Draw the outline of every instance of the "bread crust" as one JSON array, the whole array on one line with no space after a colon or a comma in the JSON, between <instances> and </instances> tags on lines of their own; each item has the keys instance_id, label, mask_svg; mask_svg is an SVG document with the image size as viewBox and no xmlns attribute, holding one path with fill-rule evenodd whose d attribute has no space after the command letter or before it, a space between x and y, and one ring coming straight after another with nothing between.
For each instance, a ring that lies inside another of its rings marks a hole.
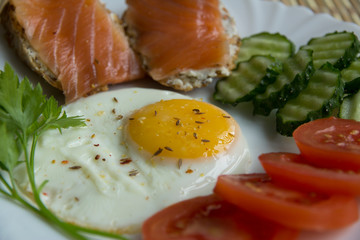
<instances>
[{"instance_id":1,"label":"bread crust","mask_svg":"<svg viewBox=\"0 0 360 240\"><path fill-rule=\"evenodd\" d=\"M217 78L229 76L231 72L231 70L235 67L235 63L241 43L240 38L238 34L235 22L224 5L220 4L219 8L222 16L222 23L228 37L230 55L231 57L228 63L227 62L224 66L220 66L211 68L207 68L199 70L191 70L182 71L172 76L162 79L156 81L165 86L170 87L177 90L186 91L190 91L196 88L204 87L210 84L213 80ZM139 54L142 60L143 68L147 71L151 70L147 63L147 59L139 53L137 49L135 44L137 36L136 30L131 28L126 22L126 10L122 17L123 22L123 26L129 38L130 44L136 53L137 52Z\"/></svg>"},{"instance_id":2,"label":"bread crust","mask_svg":"<svg viewBox=\"0 0 360 240\"><path fill-rule=\"evenodd\" d=\"M20 24L17 20L15 14L15 7L9 1L5 6L1 14L1 22L4 27L6 31L6 37L8 41L10 46L15 49L17 53L20 57L31 69L37 73L49 83L54 87L62 90L61 82L57 78L57 77L46 65L41 59L39 55L35 49L31 45L29 41L26 36L24 28Z\"/></svg>"}]
</instances>

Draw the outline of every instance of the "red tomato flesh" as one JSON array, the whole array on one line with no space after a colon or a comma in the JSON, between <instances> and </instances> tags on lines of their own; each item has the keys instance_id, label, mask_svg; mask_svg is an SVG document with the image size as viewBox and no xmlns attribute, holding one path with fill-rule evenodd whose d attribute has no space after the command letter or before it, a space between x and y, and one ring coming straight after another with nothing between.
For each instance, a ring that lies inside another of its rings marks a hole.
<instances>
[{"instance_id":1,"label":"red tomato flesh","mask_svg":"<svg viewBox=\"0 0 360 240\"><path fill-rule=\"evenodd\" d=\"M209 195L195 198L183 201L170 206L157 213L144 222L142 230L144 240L235 240L244 239L248 240L271 239L282 240L295 239L298 235L298 231L290 229L275 223L254 216L241 210L237 207L224 201L215 195Z\"/></svg>"},{"instance_id":2,"label":"red tomato flesh","mask_svg":"<svg viewBox=\"0 0 360 240\"><path fill-rule=\"evenodd\" d=\"M308 164L300 155L292 153L283 153L268 153L260 155L259 159L263 167L272 180L278 184L299 189L306 191L314 191L332 194L344 194L356 196L360 196L360 173L355 173L351 171L347 171L335 169L319 168Z\"/></svg>"},{"instance_id":3,"label":"red tomato flesh","mask_svg":"<svg viewBox=\"0 0 360 240\"><path fill-rule=\"evenodd\" d=\"M229 202L234 204L243 209L258 216L268 219L288 227L303 230L315 230L319 231L342 228L355 222L358 218L358 206L355 198L343 195L330 195L316 194L312 192L304 192L292 189L284 188L274 184L269 176L265 174L244 174L242 175L224 175L219 177L215 187L214 192Z\"/></svg>"},{"instance_id":4,"label":"red tomato flesh","mask_svg":"<svg viewBox=\"0 0 360 240\"><path fill-rule=\"evenodd\" d=\"M310 163L320 167L335 168L347 170L360 171L360 122L352 120L330 117L332 118L320 119L303 124L294 131L293 136L301 154Z\"/></svg>"}]
</instances>

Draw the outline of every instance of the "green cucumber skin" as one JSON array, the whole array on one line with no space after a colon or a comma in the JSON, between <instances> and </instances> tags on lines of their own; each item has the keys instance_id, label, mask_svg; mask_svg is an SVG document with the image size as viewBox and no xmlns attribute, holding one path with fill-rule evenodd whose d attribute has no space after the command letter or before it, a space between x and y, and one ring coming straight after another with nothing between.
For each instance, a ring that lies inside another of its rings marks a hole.
<instances>
[{"instance_id":1,"label":"green cucumber skin","mask_svg":"<svg viewBox=\"0 0 360 240\"><path fill-rule=\"evenodd\" d=\"M357 37L354 33L346 32L347 31L340 32L334 31L336 32L326 34L322 37L312 38L307 44L307 45L301 47L300 49L310 49L314 51L315 54L317 50L313 48L313 44L316 44L316 42L323 39L334 36L338 34L351 34L352 40L353 40L351 45L346 49L344 54L335 61L337 62L332 63L334 67L340 70L346 68L354 61L358 54L360 49L360 43ZM316 57L314 57L314 65L317 69L321 67L321 65L317 65L316 61ZM329 49L329 51L333 51L333 49Z\"/></svg>"},{"instance_id":2,"label":"green cucumber skin","mask_svg":"<svg viewBox=\"0 0 360 240\"><path fill-rule=\"evenodd\" d=\"M344 82L341 77L340 71L334 67L329 63L323 65L320 69L322 71L333 72L331 73L337 74L337 79L334 87L334 91L332 96L325 101L323 103L320 109L312 110L307 113L305 119L301 119L288 121L284 121L283 113L285 106L277 111L276 116L276 131L282 135L290 137L295 129L301 125L305 123L316 119L323 118L333 115L333 111L339 107L343 98L344 94ZM308 86L311 84L310 81ZM306 88L303 90L306 91ZM293 100L296 101L296 99ZM290 104L290 102L287 103Z\"/></svg>"},{"instance_id":3,"label":"green cucumber skin","mask_svg":"<svg viewBox=\"0 0 360 240\"><path fill-rule=\"evenodd\" d=\"M283 60L293 55L295 51L295 44L285 36L279 33L261 32L242 39L242 44L239 53L238 57L237 62L248 61L252 56L257 55L271 55L279 60ZM269 42L263 41L259 45L253 46L254 42L253 41L258 39L263 40L261 39L272 40ZM272 44L279 45L279 43L283 43L286 45L285 48L281 48L281 46L275 46Z\"/></svg>"},{"instance_id":4,"label":"green cucumber skin","mask_svg":"<svg viewBox=\"0 0 360 240\"><path fill-rule=\"evenodd\" d=\"M286 102L290 99L295 97L305 88L307 84L309 79L315 70L311 59L306 65L302 72L296 74L294 78L284 85L282 87L279 91L272 92L268 97L263 99L256 97L253 100L253 104L254 108L253 113L255 115L259 115L268 116L271 112L273 110L280 107L284 106ZM307 52L309 58L312 59L312 50L301 50Z\"/></svg>"},{"instance_id":5,"label":"green cucumber skin","mask_svg":"<svg viewBox=\"0 0 360 240\"><path fill-rule=\"evenodd\" d=\"M352 81L348 82L345 83L345 93L351 95L355 94L356 92L360 90L360 77L353 79Z\"/></svg>"},{"instance_id":6,"label":"green cucumber skin","mask_svg":"<svg viewBox=\"0 0 360 240\"><path fill-rule=\"evenodd\" d=\"M334 65L337 69L341 70L350 66L350 65L356 58L359 52L360 48L360 43L358 39L354 33L353 34L352 32L354 41L351 47L347 49L345 53Z\"/></svg>"},{"instance_id":7,"label":"green cucumber skin","mask_svg":"<svg viewBox=\"0 0 360 240\"><path fill-rule=\"evenodd\" d=\"M351 63L349 67L346 68L341 71L342 77L345 83L345 93L351 95L357 93L360 88L360 59L358 58Z\"/></svg>"},{"instance_id":8,"label":"green cucumber skin","mask_svg":"<svg viewBox=\"0 0 360 240\"><path fill-rule=\"evenodd\" d=\"M254 96L265 91L267 85L275 81L277 75L281 72L282 68L282 64L277 60L271 56L267 56L255 55L249 61L245 62L240 62L237 67L237 69L233 70L233 74L229 77L221 79L216 83L215 90L213 97L215 100L224 104L230 104L236 106L238 103L252 100ZM235 97L231 95L234 93L228 92L235 86L230 86L231 81L245 81L248 79L244 79L238 74L242 75L242 66L246 64L251 64L245 66L246 70L252 67L256 67L252 64L253 60L255 60L258 58L265 58L271 63L266 66L260 66L265 69L265 70L261 79L257 79L257 85L250 91L246 95ZM229 84L229 85L221 88L221 84Z\"/></svg>"},{"instance_id":9,"label":"green cucumber skin","mask_svg":"<svg viewBox=\"0 0 360 240\"><path fill-rule=\"evenodd\" d=\"M339 117L345 119L352 119L358 121L360 121L360 89L358 92L353 95L349 96L346 97L341 104L340 108Z\"/></svg>"}]
</instances>

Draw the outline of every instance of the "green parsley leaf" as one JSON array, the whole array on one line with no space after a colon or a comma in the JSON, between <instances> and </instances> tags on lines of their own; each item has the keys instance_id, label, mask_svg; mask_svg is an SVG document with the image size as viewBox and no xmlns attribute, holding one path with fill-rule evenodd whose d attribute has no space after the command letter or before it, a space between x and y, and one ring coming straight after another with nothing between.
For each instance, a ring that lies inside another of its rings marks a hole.
<instances>
[{"instance_id":1,"label":"green parsley leaf","mask_svg":"<svg viewBox=\"0 0 360 240\"><path fill-rule=\"evenodd\" d=\"M17 201L35 213L44 218L57 229L61 231L72 239L83 240L87 239L85 235L94 235L116 239L126 240L127 239L119 235L78 226L63 221L57 218L43 203L40 196L41 191L48 181L46 180L40 184L36 184L34 167L35 159L35 153L37 142L42 133L49 129L57 129L60 131L65 128L86 126L84 119L78 116L74 116L68 117L54 97L46 98L39 83L34 87L26 77L20 81L9 64L5 64L4 71L0 71L0 134L1 138L0 151L0 169L4 170L0 172L0 193ZM28 178L36 208L31 204L18 192L13 173L14 168L19 164L25 164ZM19 155L24 156L24 161L19 161ZM3 175L7 172L7 178Z\"/></svg>"},{"instance_id":2,"label":"green parsley leaf","mask_svg":"<svg viewBox=\"0 0 360 240\"><path fill-rule=\"evenodd\" d=\"M19 161L18 161L21 149L21 148L18 143L14 134L8 132L7 128L5 123L0 123L0 134L1 138L0 151L0 165L1 169L6 170L4 171L12 172L14 168L18 165Z\"/></svg>"},{"instance_id":3,"label":"green parsley leaf","mask_svg":"<svg viewBox=\"0 0 360 240\"><path fill-rule=\"evenodd\" d=\"M42 93L41 85L37 85L34 89L28 79L26 77L23 81L19 82L18 78L9 64L5 64L4 71L0 71L0 121L7 122L9 128L15 128L20 130L24 132L35 122L42 113L45 101L45 97Z\"/></svg>"},{"instance_id":4,"label":"green parsley leaf","mask_svg":"<svg viewBox=\"0 0 360 240\"><path fill-rule=\"evenodd\" d=\"M32 134L37 131L40 133L48 129L58 129L61 133L61 129L72 127L79 127L86 126L83 118L76 116L68 117L65 112L62 111L62 107L57 105L59 104L57 102L53 96L52 96L44 103L44 108L42 114L38 120L38 121L33 123L30 127L30 133Z\"/></svg>"}]
</instances>

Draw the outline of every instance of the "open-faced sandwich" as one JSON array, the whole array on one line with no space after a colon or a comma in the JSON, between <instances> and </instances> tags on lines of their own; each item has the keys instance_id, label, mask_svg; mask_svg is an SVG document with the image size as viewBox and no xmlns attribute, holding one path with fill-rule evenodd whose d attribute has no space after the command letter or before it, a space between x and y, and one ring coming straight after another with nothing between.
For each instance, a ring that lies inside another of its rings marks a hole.
<instances>
[{"instance_id":1,"label":"open-faced sandwich","mask_svg":"<svg viewBox=\"0 0 360 240\"><path fill-rule=\"evenodd\" d=\"M141 67L139 59L130 47L119 19L112 13L98 0L80 1L64 0L60 1L28 0L10 0L1 13L1 20L7 32L7 36L11 45L28 65L54 87L61 89L64 93L67 102L71 102L81 97L106 89L109 84L114 84L144 77L144 72Z\"/></svg>"},{"instance_id":2,"label":"open-faced sandwich","mask_svg":"<svg viewBox=\"0 0 360 240\"><path fill-rule=\"evenodd\" d=\"M237 33L234 21L219 0L195 0L174 1L152 0L148 1L140 0L127 0L128 8L123 17L126 32L130 38L130 42L133 47L141 56L143 65L146 70L153 79L164 85L172 87L178 90L183 90L187 91L208 85L215 78L229 75L236 59L240 43L240 39Z\"/></svg>"}]
</instances>

